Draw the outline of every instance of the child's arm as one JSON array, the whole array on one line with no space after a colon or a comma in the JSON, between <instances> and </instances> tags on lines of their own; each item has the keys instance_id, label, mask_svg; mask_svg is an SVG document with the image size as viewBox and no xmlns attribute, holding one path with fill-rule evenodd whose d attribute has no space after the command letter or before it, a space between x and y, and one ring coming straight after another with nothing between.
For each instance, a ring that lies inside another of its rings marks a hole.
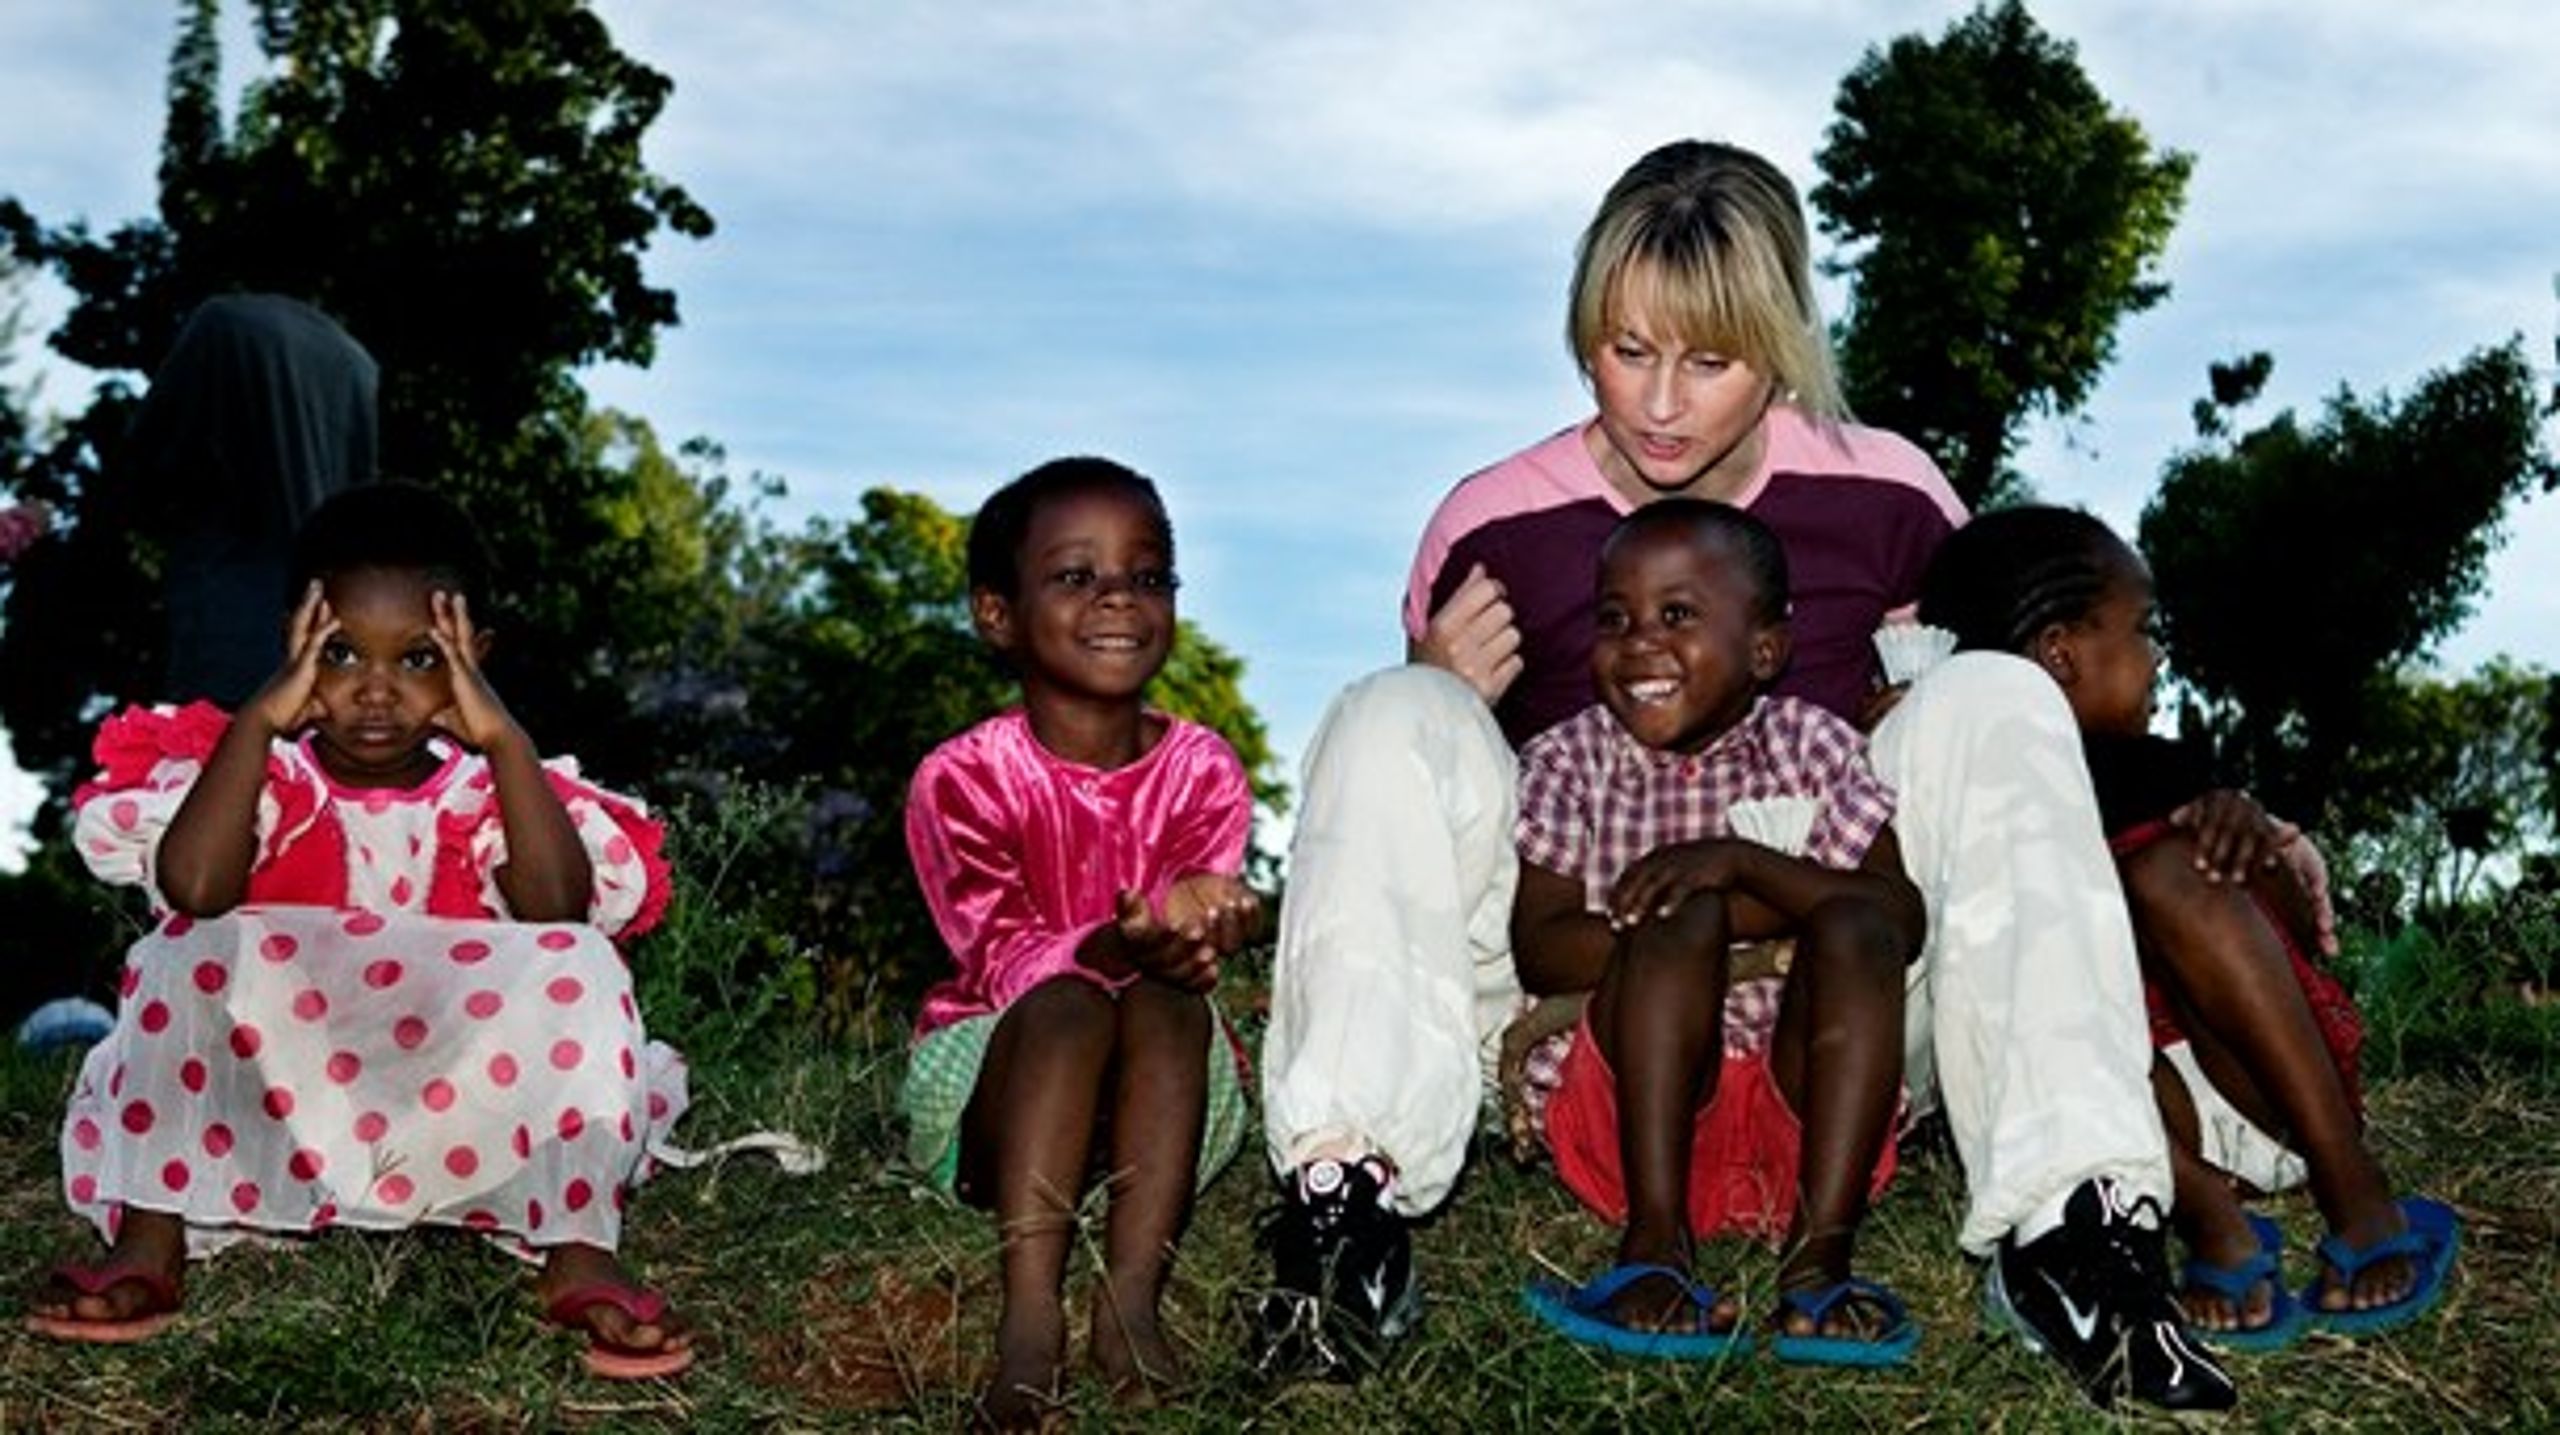
<instances>
[{"instance_id":1,"label":"child's arm","mask_svg":"<svg viewBox=\"0 0 2560 1435\"><path fill-rule=\"evenodd\" d=\"M1615 945L1615 935L1604 915L1587 910L1580 881L1525 860L1521 863L1510 926L1514 965L1526 993L1542 997L1590 990L1599 984Z\"/></svg>"},{"instance_id":2,"label":"child's arm","mask_svg":"<svg viewBox=\"0 0 2560 1435\"><path fill-rule=\"evenodd\" d=\"M564 804L546 781L535 744L504 707L478 666L480 645L462 596L437 591L431 597L433 624L429 633L453 676L453 706L436 716L437 724L483 754L490 765L506 841L507 861L493 874L511 916L522 921L580 921L588 915L593 886L593 866Z\"/></svg>"},{"instance_id":3,"label":"child's arm","mask_svg":"<svg viewBox=\"0 0 2560 1435\"><path fill-rule=\"evenodd\" d=\"M309 585L289 624L287 662L234 716L172 819L159 847L155 876L162 896L174 911L207 918L230 911L244 900L257 849L257 811L272 740L299 729L316 716L314 695L319 654L340 627L315 581Z\"/></svg>"},{"instance_id":4,"label":"child's arm","mask_svg":"<svg viewBox=\"0 0 2560 1435\"><path fill-rule=\"evenodd\" d=\"M1855 869L1834 869L1741 838L1713 838L1663 846L1631 866L1612 890L1607 921L1620 929L1672 917L1692 894L1711 890L1753 900L1769 909L1789 929L1803 923L1817 907L1834 900L1864 900L1880 906L1904 942L1907 960L1918 955L1925 930L1925 911L1917 890L1904 873L1892 830L1881 829Z\"/></svg>"},{"instance_id":5,"label":"child's arm","mask_svg":"<svg viewBox=\"0 0 2560 1435\"><path fill-rule=\"evenodd\" d=\"M1219 956L1242 945L1259 926L1259 902L1237 882L1243 902L1220 901L1213 910L1185 900L1182 920L1175 919L1176 904L1169 895L1166 914L1155 913L1142 893L1125 890L1117 895L1115 921L1098 926L1078 945L1078 962L1114 977L1134 972L1200 995L1214 989L1219 977Z\"/></svg>"}]
</instances>

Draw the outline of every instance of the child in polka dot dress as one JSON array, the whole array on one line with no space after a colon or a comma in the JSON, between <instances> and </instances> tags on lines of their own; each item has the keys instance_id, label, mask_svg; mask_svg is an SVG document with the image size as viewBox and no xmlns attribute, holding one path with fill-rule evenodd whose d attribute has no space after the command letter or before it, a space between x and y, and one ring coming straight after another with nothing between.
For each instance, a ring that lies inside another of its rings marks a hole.
<instances>
[{"instance_id":1,"label":"child in polka dot dress","mask_svg":"<svg viewBox=\"0 0 2560 1435\"><path fill-rule=\"evenodd\" d=\"M671 1375L692 1360L690 1331L615 1261L624 1198L687 1103L681 1059L645 1035L614 940L653 926L668 895L660 828L638 803L583 782L573 759L542 760L480 671L490 636L473 623L482 581L479 539L459 510L426 489L382 483L344 493L316 512L301 535L286 664L232 717L210 706L128 710L106 721L94 745L101 771L78 795L74 840L99 878L146 889L157 921L127 955L115 1030L86 1056L61 1139L68 1202L113 1242L102 1263L58 1269L31 1303L30 1326L60 1338L116 1342L154 1335L178 1311L184 1261L246 1236L449 1225L484 1231L542 1264L536 1290L550 1318L587 1336L587 1364L605 1376Z\"/></svg>"}]
</instances>

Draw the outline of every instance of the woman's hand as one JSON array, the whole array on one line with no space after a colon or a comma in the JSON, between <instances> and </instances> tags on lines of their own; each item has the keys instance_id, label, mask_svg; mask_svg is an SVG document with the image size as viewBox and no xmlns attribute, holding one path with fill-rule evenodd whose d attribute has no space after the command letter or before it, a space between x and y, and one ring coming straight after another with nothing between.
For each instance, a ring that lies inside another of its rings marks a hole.
<instances>
[{"instance_id":1,"label":"woman's hand","mask_svg":"<svg viewBox=\"0 0 2560 1435\"><path fill-rule=\"evenodd\" d=\"M340 624L323 595L323 585L316 579L309 583L287 626L287 661L243 706L243 713L264 724L269 733L284 734L295 732L321 716L322 710L316 694L319 665L327 643L340 632Z\"/></svg>"},{"instance_id":2,"label":"woman's hand","mask_svg":"<svg viewBox=\"0 0 2560 1435\"><path fill-rule=\"evenodd\" d=\"M464 596L439 590L430 595L432 623L429 634L452 678L452 702L432 718L436 725L471 747L485 753L511 739L519 729L484 674L479 661L484 646L468 612Z\"/></svg>"},{"instance_id":3,"label":"woman's hand","mask_svg":"<svg viewBox=\"0 0 2560 1435\"><path fill-rule=\"evenodd\" d=\"M1429 621L1424 635L1412 645L1412 659L1449 671L1468 683L1489 705L1497 701L1523 670L1524 662L1520 654L1521 637L1503 587L1478 563Z\"/></svg>"}]
</instances>

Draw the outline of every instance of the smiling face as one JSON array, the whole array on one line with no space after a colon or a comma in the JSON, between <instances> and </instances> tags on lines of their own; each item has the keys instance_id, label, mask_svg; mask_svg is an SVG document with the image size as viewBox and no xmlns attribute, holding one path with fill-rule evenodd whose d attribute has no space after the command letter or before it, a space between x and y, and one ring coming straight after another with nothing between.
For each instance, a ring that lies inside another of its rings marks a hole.
<instances>
[{"instance_id":1,"label":"smiling face","mask_svg":"<svg viewBox=\"0 0 2560 1435\"><path fill-rule=\"evenodd\" d=\"M2120 543L2101 562L2103 581L2097 600L2079 621L2047 630L2043 658L2060 683L2083 730L2137 736L2149 730L2161 654L2153 637L2155 608L2153 583L2140 556Z\"/></svg>"},{"instance_id":2,"label":"smiling face","mask_svg":"<svg viewBox=\"0 0 2560 1435\"><path fill-rule=\"evenodd\" d=\"M408 787L425 779L438 764L427 743L435 731L433 719L453 703L452 674L430 635L433 622L430 597L436 586L427 572L415 569L360 568L329 575L323 593L340 629L322 644L314 690L322 714L312 726L314 752L334 779L353 787Z\"/></svg>"},{"instance_id":3,"label":"smiling face","mask_svg":"<svg viewBox=\"0 0 2560 1435\"><path fill-rule=\"evenodd\" d=\"M1689 753L1701 751L1747 715L1757 692L1784 667L1789 642L1784 622L1771 620L1736 539L1682 524L1626 529L1603 550L1592 673L1602 701L1627 731L1648 748Z\"/></svg>"},{"instance_id":4,"label":"smiling face","mask_svg":"<svg viewBox=\"0 0 2560 1435\"><path fill-rule=\"evenodd\" d=\"M1114 486L1097 486L1049 497L1032 513L1018 557L1018 591L1009 597L981 588L972 595L973 613L983 638L1014 659L1029 707L1079 699L1132 704L1169 655L1175 627L1175 574L1163 514L1134 491Z\"/></svg>"},{"instance_id":5,"label":"smiling face","mask_svg":"<svg viewBox=\"0 0 2560 1435\"><path fill-rule=\"evenodd\" d=\"M1598 409L1593 457L1617 491L1639 503L1674 495L1734 498L1755 473L1763 453L1762 420L1775 394L1775 385L1741 358L1700 345L1674 330L1649 297L1657 281L1641 266L1620 282L1604 340L1584 359Z\"/></svg>"}]
</instances>

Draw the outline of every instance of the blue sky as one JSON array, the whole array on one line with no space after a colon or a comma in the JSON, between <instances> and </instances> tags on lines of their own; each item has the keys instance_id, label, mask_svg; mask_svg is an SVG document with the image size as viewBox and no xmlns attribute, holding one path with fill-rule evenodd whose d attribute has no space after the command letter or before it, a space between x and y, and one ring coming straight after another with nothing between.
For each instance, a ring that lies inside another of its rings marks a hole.
<instances>
[{"instance_id":1,"label":"blue sky","mask_svg":"<svg viewBox=\"0 0 2560 1435\"><path fill-rule=\"evenodd\" d=\"M1209 3L798 3L602 0L617 42L676 82L648 158L718 217L711 241L661 240L648 265L683 308L652 369L592 373L596 400L645 415L670 442L701 434L791 486L782 516L846 512L869 486L916 488L958 509L1045 456L1077 450L1124 458L1163 483L1182 539L1186 612L1248 660L1247 689L1291 764L1334 689L1402 651L1394 604L1420 522L1455 478L1581 416L1588 406L1557 334L1571 242L1606 183L1644 148L1681 134L1720 136L1763 149L1807 187L1839 81L1867 48L1908 32L1939 33L1963 5L1832 0L1596 0L1567 7L1468 0L1264 7ZM2172 298L2122 327L2117 360L2081 419L2036 428L2023 462L2043 494L2129 524L2187 427L2207 362L2263 347L2277 358L2266 405L2311 408L2343 383L2371 397L2520 331L2537 366L2551 365L2560 222L2560 33L2544 0L2417 6L2361 0L2057 0L2032 7L2114 103L2197 164L2165 268ZM30 0L0 8L0 188L51 221L85 216L99 230L150 210L173 3ZM2496 653L2560 665L2560 504L2520 508L2477 617L2441 655L2458 668ZM10 381L40 380L39 406L75 408L90 379L24 341ZM61 298L33 293L39 335Z\"/></svg>"}]
</instances>

